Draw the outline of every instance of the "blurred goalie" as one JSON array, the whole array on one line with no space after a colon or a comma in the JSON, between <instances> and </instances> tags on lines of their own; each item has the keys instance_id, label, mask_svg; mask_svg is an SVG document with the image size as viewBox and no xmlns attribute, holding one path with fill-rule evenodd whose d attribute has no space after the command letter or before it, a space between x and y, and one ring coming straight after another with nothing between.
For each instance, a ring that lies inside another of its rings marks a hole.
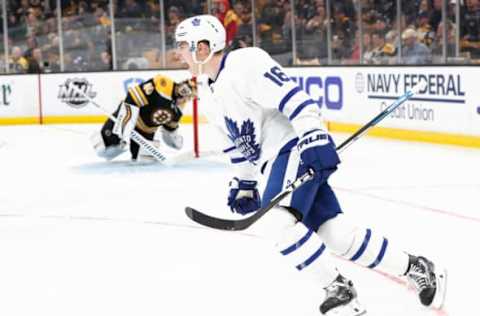
<instances>
[{"instance_id":1,"label":"blurred goalie","mask_svg":"<svg viewBox=\"0 0 480 316\"><path fill-rule=\"evenodd\" d=\"M105 122L100 132L95 133L92 137L92 142L97 155L106 159L111 160L126 151L129 145L132 161L141 158L153 158L135 142L130 140L130 136L132 129L153 143L158 148L160 144L155 138L155 134L159 133L164 143L175 149L181 149L183 145L183 137L178 133L179 123L182 116L182 110L188 101L195 96L196 87L192 80L187 80L177 83L164 75L159 75L141 84L130 87L126 97L113 114L115 121L110 118Z\"/></svg>"}]
</instances>

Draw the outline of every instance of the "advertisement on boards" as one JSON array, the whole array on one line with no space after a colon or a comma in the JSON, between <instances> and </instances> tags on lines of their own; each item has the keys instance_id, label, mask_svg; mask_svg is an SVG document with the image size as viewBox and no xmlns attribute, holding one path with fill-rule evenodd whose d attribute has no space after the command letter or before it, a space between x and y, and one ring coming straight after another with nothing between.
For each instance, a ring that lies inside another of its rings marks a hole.
<instances>
[{"instance_id":1,"label":"advertisement on boards","mask_svg":"<svg viewBox=\"0 0 480 316\"><path fill-rule=\"evenodd\" d=\"M374 117L406 92L422 81L427 83L425 88L399 107L390 115L382 121L381 126L400 129L439 132L447 132L455 134L480 135L480 115L479 102L480 92L473 84L479 70L474 67L351 67L336 68L327 67L323 68L291 68L289 74L293 80L297 82L316 100L327 120L338 122L354 124L364 124Z\"/></svg>"},{"instance_id":2,"label":"advertisement on boards","mask_svg":"<svg viewBox=\"0 0 480 316\"><path fill-rule=\"evenodd\" d=\"M39 115L38 100L38 75L20 75L16 76L0 76L0 118L11 118L36 117Z\"/></svg>"},{"instance_id":3,"label":"advertisement on boards","mask_svg":"<svg viewBox=\"0 0 480 316\"><path fill-rule=\"evenodd\" d=\"M51 74L42 76L42 108L43 116L47 118L51 116L80 116L105 115L105 111L109 113L113 112L125 97L129 87L147 80L160 73L166 73L175 80L180 80L185 77L185 73L178 71L137 71L139 72L81 73L59 74ZM89 100L93 100L105 110L99 109Z\"/></svg>"}]
</instances>

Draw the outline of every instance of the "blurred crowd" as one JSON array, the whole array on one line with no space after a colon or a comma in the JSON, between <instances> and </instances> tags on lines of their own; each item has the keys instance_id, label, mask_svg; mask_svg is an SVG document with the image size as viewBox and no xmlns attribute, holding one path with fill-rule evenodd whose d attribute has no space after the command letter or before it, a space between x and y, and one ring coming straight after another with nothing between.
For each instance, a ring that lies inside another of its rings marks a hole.
<instances>
[{"instance_id":1,"label":"blurred crowd","mask_svg":"<svg viewBox=\"0 0 480 316\"><path fill-rule=\"evenodd\" d=\"M442 16L442 0L420 0L400 1L402 14L398 15L396 1L376 0L355 0L329 1L329 8L326 0L294 0L293 6L289 0L191 0L113 0L111 9L109 0L60 0L61 8L56 8L57 0L22 0L7 2L7 50L2 40L0 68L16 73L24 73L70 71L100 71L113 69L114 58L118 69L175 68L183 66L174 53L174 31L177 24L191 15L210 12L218 17L226 27L228 43L232 49L250 46L258 46L267 50L283 65L364 64L419 64L442 63L445 51L448 62L478 63L480 59L480 0L458 0L460 21L456 21L456 0L446 0L446 11L445 26Z\"/></svg>"}]
</instances>

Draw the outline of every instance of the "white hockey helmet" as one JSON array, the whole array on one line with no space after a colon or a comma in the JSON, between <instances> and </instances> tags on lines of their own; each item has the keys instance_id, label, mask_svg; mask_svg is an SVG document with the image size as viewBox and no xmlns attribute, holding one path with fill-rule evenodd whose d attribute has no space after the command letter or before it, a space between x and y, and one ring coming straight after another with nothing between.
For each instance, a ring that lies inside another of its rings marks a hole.
<instances>
[{"instance_id":1,"label":"white hockey helmet","mask_svg":"<svg viewBox=\"0 0 480 316\"><path fill-rule=\"evenodd\" d=\"M198 43L202 41L208 41L210 46L211 54L218 52L225 48L226 44L226 32L224 27L220 21L215 16L209 15L199 15L183 20L177 27L175 33L175 39L177 43L183 42L187 42L192 52L196 52ZM211 56L204 61L205 63Z\"/></svg>"}]
</instances>

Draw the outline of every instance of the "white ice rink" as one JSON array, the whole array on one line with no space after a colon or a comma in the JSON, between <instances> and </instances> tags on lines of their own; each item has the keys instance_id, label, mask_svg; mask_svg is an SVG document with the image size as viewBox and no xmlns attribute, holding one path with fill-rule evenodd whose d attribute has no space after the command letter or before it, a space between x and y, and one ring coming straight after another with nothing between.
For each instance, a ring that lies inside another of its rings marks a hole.
<instances>
[{"instance_id":1,"label":"white ice rink","mask_svg":"<svg viewBox=\"0 0 480 316\"><path fill-rule=\"evenodd\" d=\"M86 135L98 129L99 125L0 126L0 316L7 316L248 316L319 316L318 307L322 294L313 283L285 265L267 243L248 231L240 233L220 232L198 226L183 214L186 205L224 217L232 216L225 205L230 172L227 165L214 158L192 159L170 168L157 164L130 164L126 154L119 161L105 162L96 157ZM363 225L376 229L406 250L430 257L449 268L449 283L445 310L437 311L424 309L402 279L384 276L338 259L339 268L355 282L361 300L372 316L478 316L480 217L480 150L378 139L365 137L343 152L341 168L330 178L345 212ZM337 144L348 135L334 134Z\"/></svg>"}]
</instances>

